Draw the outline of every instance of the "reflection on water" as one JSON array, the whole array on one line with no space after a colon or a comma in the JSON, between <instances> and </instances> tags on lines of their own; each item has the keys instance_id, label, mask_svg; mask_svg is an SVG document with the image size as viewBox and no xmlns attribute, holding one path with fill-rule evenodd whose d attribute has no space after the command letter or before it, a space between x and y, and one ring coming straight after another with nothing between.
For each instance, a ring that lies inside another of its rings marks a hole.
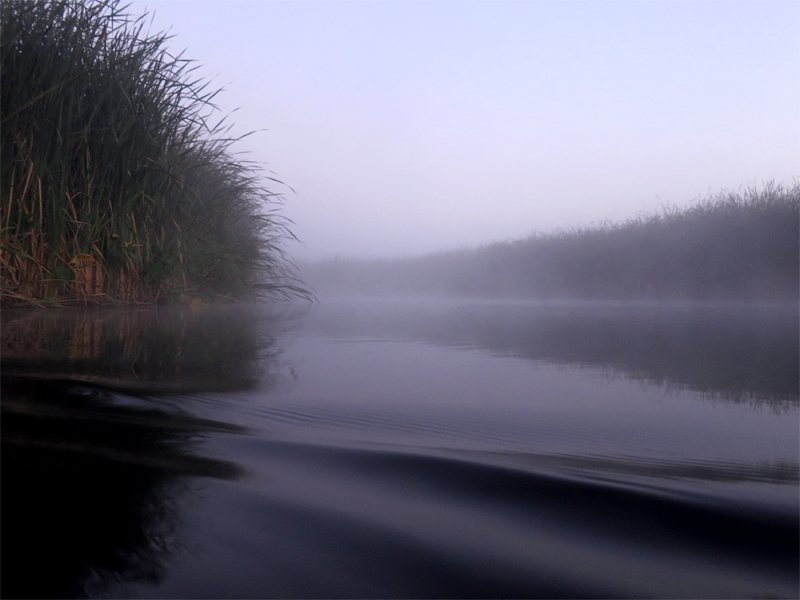
<instances>
[{"instance_id":1,"label":"reflection on water","mask_svg":"<svg viewBox=\"0 0 800 600\"><path fill-rule=\"evenodd\" d=\"M287 324L287 319L250 305L228 305L202 308L82 309L40 310L4 310L2 317L2 351L4 372L39 376L74 379L112 385L128 390L159 393L185 393L193 391L231 391L248 389L264 378L262 360L268 360L274 349L274 338Z\"/></svg>"},{"instance_id":2,"label":"reflection on water","mask_svg":"<svg viewBox=\"0 0 800 600\"><path fill-rule=\"evenodd\" d=\"M798 461L798 317L796 308L693 305L511 305L351 303L316 307L309 312L253 306L182 309L3 311L2 336L2 595L9 597L797 597L799 584Z\"/></svg>"},{"instance_id":3,"label":"reflection on water","mask_svg":"<svg viewBox=\"0 0 800 600\"><path fill-rule=\"evenodd\" d=\"M387 306L378 302L342 303L330 311L337 315L314 319L315 330L332 337L343 333L351 337L385 337L420 340L439 345L471 347L502 356L608 370L619 375L675 389L688 389L727 401L765 402L776 408L797 405L800 373L800 321L796 304L631 303L607 302L516 304L487 304L455 303L444 306L434 303L400 303Z\"/></svg>"},{"instance_id":4,"label":"reflection on water","mask_svg":"<svg viewBox=\"0 0 800 600\"><path fill-rule=\"evenodd\" d=\"M2 565L2 596L53 598L81 596L88 591L101 592L109 580L158 580L162 572L162 562L174 543L173 531L179 510L180 477L186 475L229 478L239 475L241 469L232 463L192 455L192 440L208 431L233 431L230 425L192 418L179 413L147 406L116 405L113 396L102 388L63 381L46 381L5 378L3 382L2 423L3 544Z\"/></svg>"},{"instance_id":5,"label":"reflection on water","mask_svg":"<svg viewBox=\"0 0 800 600\"><path fill-rule=\"evenodd\" d=\"M246 430L225 422L195 417L185 410L189 394L200 391L245 390L269 378L269 366L278 354L273 344L280 328L274 316L247 308L220 307L203 310L170 309L112 310L4 311L2 334L3 381L2 388L2 517L2 597L79 597L104 593L112 582L139 580L157 582L163 574L163 563L178 544L174 532L186 494L186 477L231 479L242 475L242 468L232 462L196 455L199 442L211 432L237 434Z\"/></svg>"}]
</instances>

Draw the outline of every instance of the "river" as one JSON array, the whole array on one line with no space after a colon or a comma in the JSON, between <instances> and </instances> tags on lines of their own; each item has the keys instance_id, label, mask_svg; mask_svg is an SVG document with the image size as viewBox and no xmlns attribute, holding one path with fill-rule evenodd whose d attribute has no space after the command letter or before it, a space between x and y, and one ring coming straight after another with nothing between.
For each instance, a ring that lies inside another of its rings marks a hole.
<instances>
[{"instance_id":1,"label":"river","mask_svg":"<svg viewBox=\"0 0 800 600\"><path fill-rule=\"evenodd\" d=\"M798 309L782 304L563 302L331 301L309 306L252 304L185 308L3 310L2 319L2 597L251 598L286 597L796 598L800 592Z\"/></svg>"}]
</instances>

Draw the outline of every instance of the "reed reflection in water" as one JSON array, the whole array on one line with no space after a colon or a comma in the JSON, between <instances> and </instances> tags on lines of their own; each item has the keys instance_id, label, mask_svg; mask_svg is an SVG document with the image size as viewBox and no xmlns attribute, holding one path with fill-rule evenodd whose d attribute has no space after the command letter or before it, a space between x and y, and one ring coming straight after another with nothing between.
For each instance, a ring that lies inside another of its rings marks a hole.
<instances>
[{"instance_id":1,"label":"reed reflection in water","mask_svg":"<svg viewBox=\"0 0 800 600\"><path fill-rule=\"evenodd\" d=\"M675 389L689 389L726 401L763 402L776 407L797 405L800 374L800 317L795 303L646 302L580 301L550 302L386 302L370 301L329 302L325 309L312 314L308 324L318 334L330 337L415 340L446 347L472 348L501 357L514 357L541 363L575 365Z\"/></svg>"},{"instance_id":2,"label":"reed reflection in water","mask_svg":"<svg viewBox=\"0 0 800 600\"><path fill-rule=\"evenodd\" d=\"M279 318L245 306L198 309L71 309L47 311L4 310L2 328L3 391L2 412L2 546L2 597L79 597L104 594L113 582L138 580L156 582L163 576L164 561L181 546L175 532L181 520L181 506L192 500L187 493L187 478L238 478L244 471L233 462L197 455L208 433L240 434L246 429L218 420L199 418L191 414L191 395L206 391L239 391L269 384L269 366L278 357L274 341L280 330Z\"/></svg>"}]
</instances>

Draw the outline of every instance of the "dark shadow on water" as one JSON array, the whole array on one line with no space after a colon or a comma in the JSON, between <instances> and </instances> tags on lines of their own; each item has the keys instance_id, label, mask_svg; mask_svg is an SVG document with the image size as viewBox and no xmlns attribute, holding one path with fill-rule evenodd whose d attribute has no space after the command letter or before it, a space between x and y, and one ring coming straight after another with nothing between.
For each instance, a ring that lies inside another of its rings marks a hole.
<instances>
[{"instance_id":1,"label":"dark shadow on water","mask_svg":"<svg viewBox=\"0 0 800 600\"><path fill-rule=\"evenodd\" d=\"M111 583L123 581L158 581L164 573L164 562L179 544L175 532L181 521L180 508L185 502L188 477L235 478L243 473L239 465L201 455L203 438L211 432L235 434L245 431L239 426L192 416L185 410L189 392L252 389L266 368L268 386L270 358L276 355L277 322L257 311L222 309L195 311L180 309L110 310L4 311L2 343L2 596L52 598L102 595Z\"/></svg>"},{"instance_id":2,"label":"dark shadow on water","mask_svg":"<svg viewBox=\"0 0 800 600\"><path fill-rule=\"evenodd\" d=\"M69 381L49 381L4 378L2 410L2 597L80 597L112 580L159 580L163 558L170 553L175 525L179 518L176 499L180 494L182 475L229 478L238 476L240 470L236 465L192 454L195 439L209 430L237 431L229 425L195 419L157 409L112 406L107 391Z\"/></svg>"}]
</instances>

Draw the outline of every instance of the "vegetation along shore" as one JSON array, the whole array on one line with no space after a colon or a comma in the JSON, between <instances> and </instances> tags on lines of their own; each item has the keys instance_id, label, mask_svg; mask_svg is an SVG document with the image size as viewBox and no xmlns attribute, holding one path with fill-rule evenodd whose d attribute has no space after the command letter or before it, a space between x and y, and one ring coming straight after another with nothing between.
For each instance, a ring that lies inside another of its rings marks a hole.
<instances>
[{"instance_id":1,"label":"vegetation along shore","mask_svg":"<svg viewBox=\"0 0 800 600\"><path fill-rule=\"evenodd\" d=\"M775 300L797 300L800 239L800 185L769 184L735 193L722 192L683 209L665 209L660 213L632 218L625 222L549 233L535 233L524 239L495 243L477 248L446 251L413 258L358 260L341 258L303 265L303 275L322 297L356 295L398 296L499 297L542 299L564 299Z\"/></svg>"},{"instance_id":2,"label":"vegetation along shore","mask_svg":"<svg viewBox=\"0 0 800 600\"><path fill-rule=\"evenodd\" d=\"M214 103L216 92L195 75L193 63L166 50L167 35L147 33L144 16L132 17L117 0L7 0L1 4L2 190L1 234L2 304L61 304L69 302L126 303L198 302L241 297L258 291L285 297L305 294L281 243L292 235L278 211L282 199L264 185L279 183L262 175L258 166L240 159L231 151L234 142Z\"/></svg>"}]
</instances>

